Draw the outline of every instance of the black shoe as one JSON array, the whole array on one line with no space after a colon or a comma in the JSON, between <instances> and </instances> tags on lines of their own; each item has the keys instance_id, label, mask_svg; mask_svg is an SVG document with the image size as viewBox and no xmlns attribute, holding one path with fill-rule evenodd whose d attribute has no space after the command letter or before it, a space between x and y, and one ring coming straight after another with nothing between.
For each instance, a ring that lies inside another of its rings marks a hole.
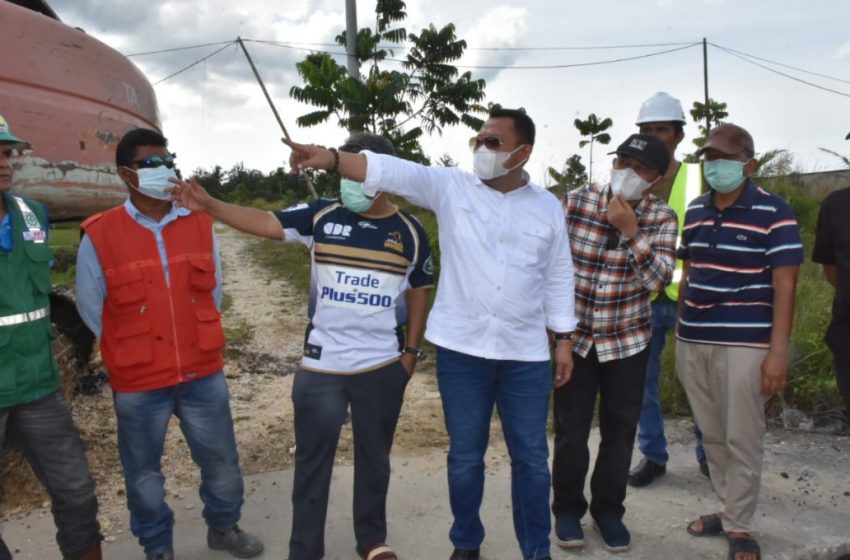
<instances>
[{"instance_id":1,"label":"black shoe","mask_svg":"<svg viewBox=\"0 0 850 560\"><path fill-rule=\"evenodd\" d=\"M660 465L644 457L636 468L629 472L628 480L628 484L633 487L643 487L648 485L655 479L666 474L666 465Z\"/></svg>"},{"instance_id":2,"label":"black shoe","mask_svg":"<svg viewBox=\"0 0 850 560\"><path fill-rule=\"evenodd\" d=\"M449 560L478 560L480 555L480 549L463 549L455 548Z\"/></svg>"},{"instance_id":3,"label":"black shoe","mask_svg":"<svg viewBox=\"0 0 850 560\"><path fill-rule=\"evenodd\" d=\"M707 462L702 462L700 463L699 464L699 469L701 473L705 476L710 479L710 471L709 466Z\"/></svg>"}]
</instances>

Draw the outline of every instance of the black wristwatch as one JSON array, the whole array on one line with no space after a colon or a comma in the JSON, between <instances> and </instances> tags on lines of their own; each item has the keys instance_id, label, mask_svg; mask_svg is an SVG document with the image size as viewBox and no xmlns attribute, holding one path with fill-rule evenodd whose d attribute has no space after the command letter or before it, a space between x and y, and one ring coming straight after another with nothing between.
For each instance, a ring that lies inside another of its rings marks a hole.
<instances>
[{"instance_id":1,"label":"black wristwatch","mask_svg":"<svg viewBox=\"0 0 850 560\"><path fill-rule=\"evenodd\" d=\"M574 340L574 334L573 332L570 332L566 333L555 333L554 332L553 337L556 341L565 340L570 341Z\"/></svg>"},{"instance_id":2,"label":"black wristwatch","mask_svg":"<svg viewBox=\"0 0 850 560\"><path fill-rule=\"evenodd\" d=\"M401 353L411 354L418 360L424 358L425 352L421 348L409 346L405 346Z\"/></svg>"}]
</instances>

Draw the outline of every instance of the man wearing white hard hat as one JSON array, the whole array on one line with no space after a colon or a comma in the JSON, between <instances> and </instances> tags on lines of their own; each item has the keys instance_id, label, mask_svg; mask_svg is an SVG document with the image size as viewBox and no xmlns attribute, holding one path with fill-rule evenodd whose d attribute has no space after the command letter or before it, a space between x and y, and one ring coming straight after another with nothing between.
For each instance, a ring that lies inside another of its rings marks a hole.
<instances>
[{"instance_id":1,"label":"man wearing white hard hat","mask_svg":"<svg viewBox=\"0 0 850 560\"><path fill-rule=\"evenodd\" d=\"M652 332L646 376L643 404L639 420L638 443L644 459L629 473L629 485L636 487L647 486L666 472L666 464L669 458L659 391L661 357L668 333L674 329L682 266L682 262L677 260L673 282L652 297ZM670 205L679 217L678 237L681 237L685 211L688 203L699 195L702 189L701 172L698 164L690 164L678 161L674 153L684 137L685 114L679 100L664 92L657 92L642 104L636 122L642 134L650 134L660 139L670 153L670 164L652 193ZM708 475L708 467L698 427L696 453L702 474Z\"/></svg>"}]
</instances>

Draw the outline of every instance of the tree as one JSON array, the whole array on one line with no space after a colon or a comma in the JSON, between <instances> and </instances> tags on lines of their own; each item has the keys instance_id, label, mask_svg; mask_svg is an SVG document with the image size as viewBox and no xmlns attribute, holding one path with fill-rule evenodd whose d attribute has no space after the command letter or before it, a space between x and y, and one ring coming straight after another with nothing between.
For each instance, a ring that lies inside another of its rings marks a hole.
<instances>
[{"instance_id":1,"label":"tree","mask_svg":"<svg viewBox=\"0 0 850 560\"><path fill-rule=\"evenodd\" d=\"M586 172L586 167L582 164L580 155L574 154L567 159L562 171L558 171L550 166L547 170L549 177L556 182L549 189L560 199L566 192L576 189L588 183L588 176Z\"/></svg>"},{"instance_id":2,"label":"tree","mask_svg":"<svg viewBox=\"0 0 850 560\"><path fill-rule=\"evenodd\" d=\"M821 147L820 150L833 156L839 159L843 163L844 167L850 169L850 157L840 154L832 150L825 148ZM850 135L847 136L850 137Z\"/></svg>"},{"instance_id":3,"label":"tree","mask_svg":"<svg viewBox=\"0 0 850 560\"><path fill-rule=\"evenodd\" d=\"M445 153L438 158L438 165L445 167L457 167L458 164L452 157L449 153Z\"/></svg>"},{"instance_id":4,"label":"tree","mask_svg":"<svg viewBox=\"0 0 850 560\"><path fill-rule=\"evenodd\" d=\"M579 142L579 147L582 148L589 144L590 146L589 162L588 181L592 181L593 150L593 146L595 142L605 145L609 144L611 140L610 134L603 132L613 125L612 119L606 118L600 121L598 117L592 112L585 120L575 119L574 124L582 137L589 137L589 140L583 140Z\"/></svg>"},{"instance_id":5,"label":"tree","mask_svg":"<svg viewBox=\"0 0 850 560\"><path fill-rule=\"evenodd\" d=\"M460 59L467 47L466 42L457 38L453 23L438 29L432 25L418 34L408 34L404 27L391 28L406 18L406 4L401 0L377 0L375 29L363 28L358 31L357 54L365 73L359 80L348 76L345 67L336 63L328 53L311 54L295 66L304 82L304 86L293 86L290 91L291 97L318 109L297 118L297 124L308 128L335 118L338 125L351 131L367 131L384 135L391 140L399 156L425 163L431 163L421 148L420 139L424 133L441 133L444 127L464 124L476 130L484 123L474 114L484 112L485 81L473 79L470 72L460 73L452 63ZM397 45L406 42L410 44L401 63L402 71L382 68L393 54L392 49L382 46L386 43ZM345 31L336 38L339 44L345 45Z\"/></svg>"},{"instance_id":6,"label":"tree","mask_svg":"<svg viewBox=\"0 0 850 560\"><path fill-rule=\"evenodd\" d=\"M758 164L756 178L760 179L765 178L786 176L792 173L793 169L793 155L788 149L773 149L765 152L757 157Z\"/></svg>"},{"instance_id":7,"label":"tree","mask_svg":"<svg viewBox=\"0 0 850 560\"><path fill-rule=\"evenodd\" d=\"M693 142L699 150L704 145L708 137L709 131L705 124L707 117L712 129L720 124L729 114L727 110L727 103L723 102L718 102L709 97L708 104L702 103L695 101L691 110L689 111L694 121L698 126L701 135L693 140Z\"/></svg>"}]
</instances>

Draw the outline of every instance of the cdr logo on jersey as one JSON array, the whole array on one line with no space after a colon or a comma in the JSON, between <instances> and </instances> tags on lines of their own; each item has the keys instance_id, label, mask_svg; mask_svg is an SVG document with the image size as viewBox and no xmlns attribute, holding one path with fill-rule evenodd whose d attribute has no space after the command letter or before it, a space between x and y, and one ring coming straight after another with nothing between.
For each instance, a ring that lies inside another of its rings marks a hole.
<instances>
[{"instance_id":1,"label":"cdr logo on jersey","mask_svg":"<svg viewBox=\"0 0 850 560\"><path fill-rule=\"evenodd\" d=\"M331 222L326 222L323 226L322 230L326 236L339 239L350 238L352 227L351 225L343 225Z\"/></svg>"},{"instance_id":2,"label":"cdr logo on jersey","mask_svg":"<svg viewBox=\"0 0 850 560\"><path fill-rule=\"evenodd\" d=\"M318 271L319 305L358 310L359 312L371 313L393 308L395 298L399 292L401 282L403 277L379 271L332 266L321 266Z\"/></svg>"}]
</instances>

